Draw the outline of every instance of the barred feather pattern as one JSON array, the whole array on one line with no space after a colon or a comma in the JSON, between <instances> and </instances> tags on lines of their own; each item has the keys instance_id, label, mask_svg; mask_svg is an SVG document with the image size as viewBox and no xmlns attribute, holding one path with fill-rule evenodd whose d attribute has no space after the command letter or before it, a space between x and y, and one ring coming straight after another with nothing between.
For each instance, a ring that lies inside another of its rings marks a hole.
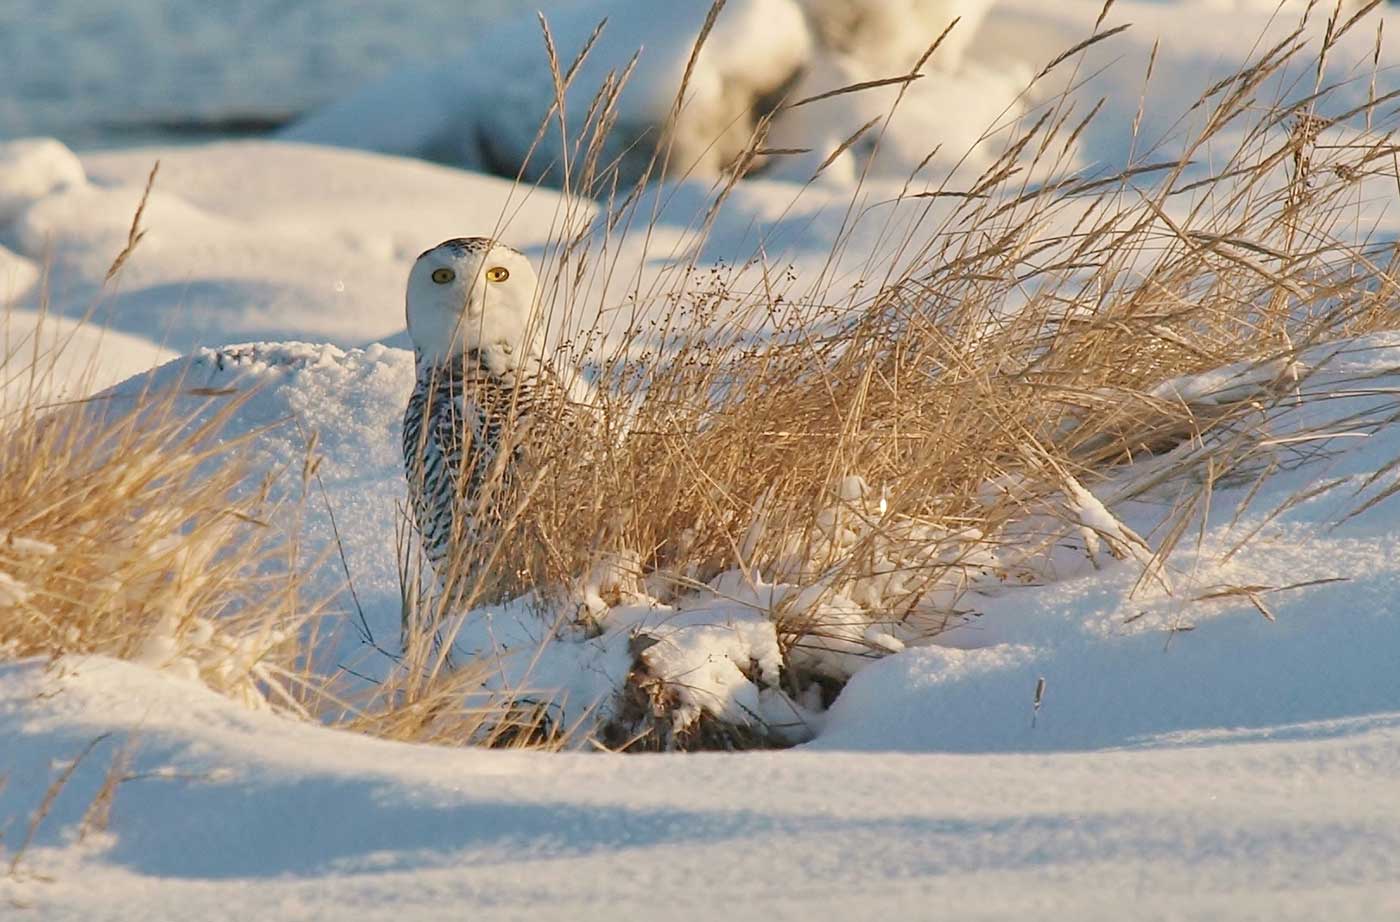
<instances>
[{"instance_id":1,"label":"barred feather pattern","mask_svg":"<svg viewBox=\"0 0 1400 922\"><path fill-rule=\"evenodd\" d=\"M547 399L558 399L558 380L543 368L530 374L493 371L479 352L474 350L442 364L418 363L417 382L404 414L403 449L410 502L423 549L441 583L445 582L456 547L461 543L479 541L500 523L504 495L515 477L532 411L548 406Z\"/></svg>"}]
</instances>

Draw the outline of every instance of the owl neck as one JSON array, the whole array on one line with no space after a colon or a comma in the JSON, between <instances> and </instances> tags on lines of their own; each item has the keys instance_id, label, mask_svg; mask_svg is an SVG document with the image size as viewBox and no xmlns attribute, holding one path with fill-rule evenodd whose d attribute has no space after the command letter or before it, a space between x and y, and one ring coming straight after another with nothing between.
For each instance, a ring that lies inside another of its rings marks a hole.
<instances>
[{"instance_id":1,"label":"owl neck","mask_svg":"<svg viewBox=\"0 0 1400 922\"><path fill-rule=\"evenodd\" d=\"M415 351L416 364L420 373L430 370L444 370L456 377L463 377L470 371L483 371L491 375L501 377L511 377L524 365L523 358L518 351L499 344L491 344L442 358L426 361L422 351Z\"/></svg>"}]
</instances>

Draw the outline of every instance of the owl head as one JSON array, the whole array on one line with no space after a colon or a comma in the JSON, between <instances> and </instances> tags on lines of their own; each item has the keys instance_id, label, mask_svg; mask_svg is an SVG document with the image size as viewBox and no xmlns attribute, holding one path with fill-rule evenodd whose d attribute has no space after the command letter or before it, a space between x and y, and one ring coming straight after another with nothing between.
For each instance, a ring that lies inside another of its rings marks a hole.
<instances>
[{"instance_id":1,"label":"owl head","mask_svg":"<svg viewBox=\"0 0 1400 922\"><path fill-rule=\"evenodd\" d=\"M541 333L534 309L537 279L529 260L517 250L485 237L449 239L419 256L409 274L406 296L406 318L409 335L422 361L435 364L478 349L495 364L514 365L525 356L537 351Z\"/></svg>"}]
</instances>

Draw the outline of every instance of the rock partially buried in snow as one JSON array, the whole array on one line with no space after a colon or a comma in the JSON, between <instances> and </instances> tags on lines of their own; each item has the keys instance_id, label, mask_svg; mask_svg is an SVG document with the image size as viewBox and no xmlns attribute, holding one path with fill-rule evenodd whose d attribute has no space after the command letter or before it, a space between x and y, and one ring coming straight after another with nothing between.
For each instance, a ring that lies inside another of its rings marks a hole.
<instances>
[{"instance_id":1,"label":"rock partially buried in snow","mask_svg":"<svg viewBox=\"0 0 1400 922\"><path fill-rule=\"evenodd\" d=\"M77 156L57 140L46 138L35 138L0 143L0 226L13 222L22 211L35 201L59 189L84 185L86 181L85 173Z\"/></svg>"}]
</instances>

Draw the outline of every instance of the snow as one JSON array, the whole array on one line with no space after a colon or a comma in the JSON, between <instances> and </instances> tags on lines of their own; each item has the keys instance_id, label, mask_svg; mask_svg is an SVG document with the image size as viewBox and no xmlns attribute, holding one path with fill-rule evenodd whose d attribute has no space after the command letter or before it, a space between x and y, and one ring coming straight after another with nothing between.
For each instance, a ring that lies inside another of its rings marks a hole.
<instances>
[{"instance_id":1,"label":"snow","mask_svg":"<svg viewBox=\"0 0 1400 922\"><path fill-rule=\"evenodd\" d=\"M608 0L547 11L547 21L564 70L587 45L596 26L607 23L574 78L566 98L566 135L551 127L537 138L557 95L535 14L525 13L490 30L458 57L433 64L414 63L307 117L283 131L283 138L427 157L474 168L563 184L562 165L593 119L591 99L636 53L637 61L619 96L616 123L602 161L619 158L625 182L643 175L659 143L672 175L717 176L749 147L757 120L785 97L790 103L856 83L910 73L942 30L959 20L924 77L902 95L899 88L832 99L776 114L766 148L810 148L810 155L777 157L774 175L805 182L828 156L869 119L886 115L897 95L907 97L888 134L878 171L891 176L908 175L931 150L930 137L945 142L939 165L951 166L974 148L973 166L986 166L995 151L981 136L996 120L1020 111L1018 99L1031 74L1028 67L961 67L963 53L992 4L986 0L924 0L920 2L740 0L726 4L692 64L690 59L706 17L705 3L665 9L647 0ZM834 165L835 173L854 179L857 159L870 160L871 149L855 148ZM689 74L684 103L671 123L676 95Z\"/></svg>"},{"instance_id":2,"label":"snow","mask_svg":"<svg viewBox=\"0 0 1400 922\"><path fill-rule=\"evenodd\" d=\"M668 595L652 585L622 590L605 560L575 600L595 630L541 618L537 599L471 612L455 641L460 652L502 654L489 684L554 702L561 723L607 715L636 661L676 695L678 723L714 716L803 744L791 751L724 755L529 754L397 744L337 731L275 712L258 695L213 693L253 655L211 624L153 633L136 663L95 658L0 664L0 863L0 905L32 906L42 919L227 918L674 918L949 917L1374 919L1400 913L1400 619L1400 525L1391 502L1351 514L1394 486L1400 434L1388 425L1400 372L1400 337L1391 333L1309 350L1287 366L1232 367L1160 384L1157 397L1209 407L1287 379L1302 398L1269 410L1259 466L1278 459L1282 470L1252 497L1250 476L1216 484L1208 518L1141 579L1172 485L1147 488L1170 465L1190 466L1209 447L1192 443L1094 482L1069 477L1024 530L1039 546L967 560L964 620L930 645L869 614L901 590L895 540L877 573L856 581L814 580L810 560L863 534L891 498L884 485L843 478L819 527L770 573L723 573L706 590ZM154 384L187 387L180 407L198 418L224 405L218 390L253 391L229 425L256 469L301 458L314 432L323 461L301 527L308 561L340 538L360 608L341 594L323 657L374 679L389 672L401 609L394 535L404 491L397 426L414 374L402 337L404 275L416 254L450 236L497 233L538 261L566 208L593 208L553 192L406 158L278 140L74 154L51 141L0 145L0 293L9 307L5 351L31 347L48 271L46 337L72 339L52 377L53 395L82 396L155 366ZM1018 97L1029 73L1089 32L1101 3L902 3L925 26L961 13L964 23L907 94L908 119L890 130L875 200L942 136L950 154L1037 100ZM1164 36L1142 137L1158 137L1209 80L1235 67L1270 20L1272 3L1119 4L1106 24L1138 24L1093 53L1078 75L1110 101L1075 153L1086 165L1124 163L1147 50ZM841 25L838 3L802 39L746 26L746 17L791 16L796 2L733 2L697 75L694 117L724 117L803 61L802 93L908 66L925 29ZM761 236L795 275L821 270L867 150L854 151L799 197L794 183L871 111L844 97L793 111L792 137L813 137L814 154L739 185L703 256L742 263ZM467 129L486 123L519 140L523 102L486 107L460 90L478 65L457 46L347 98L294 131L395 153L451 155ZM619 264L637 273L590 293L606 307L682 253L706 185L674 182L651 192L664 207L651 249L623 242ZM659 90L698 26L692 9L663 31L636 0L610 0L609 55L641 36L659 54L641 87ZM848 683L831 708L783 689L774 613L818 619L826 641L796 654L807 667ZM106 283L154 161L162 163L143 221L147 236L114 280ZM104 828L83 821L122 745L132 746ZM566 55L590 28L601 6L551 19ZM956 554L981 536L911 524L936 553ZM1366 56L1373 29L1347 35L1332 64L1339 75ZM97 739L22 848L49 784ZM304 590L310 599L335 590L343 577L335 554ZM1 572L0 609L22 603L30 589ZM539 45L486 40L504 65ZM880 235L853 235L851 260L864 260ZM1395 220L1379 200L1365 205L1387 235ZM628 103L627 113L657 114L657 94ZM38 553L21 534L2 537L15 552ZM519 92L537 94L544 78L537 66ZM988 502L1017 483L988 484ZM1332 487L1294 504L1301 489Z\"/></svg>"},{"instance_id":3,"label":"snow","mask_svg":"<svg viewBox=\"0 0 1400 922\"><path fill-rule=\"evenodd\" d=\"M66 187L85 184L85 176L81 163L71 151L53 139L37 138L0 143L0 222L13 221L20 210L34 200Z\"/></svg>"},{"instance_id":4,"label":"snow","mask_svg":"<svg viewBox=\"0 0 1400 922\"><path fill-rule=\"evenodd\" d=\"M0 670L0 728L6 740L10 783L0 795L0 813L23 818L53 773L52 758L73 759L97 734L116 731L78 765L13 876L0 879L0 894L53 919L331 917L453 919L469 908L475 918L710 918L718 902L737 917L795 919L830 914L918 918L947 911L974 920L1033 914L1089 919L1142 918L1377 918L1399 908L1400 731L1392 716L1335 727L1297 727L1289 742L1240 741L1157 750L984 756L835 752L636 758L599 755L535 756L388 744L243 710L216 696L124 663L91 660L71 665L62 696L35 698L49 684L35 663L9 665ZM75 829L123 738L138 737L128 780L117 789L109 830L76 842L57 831Z\"/></svg>"},{"instance_id":5,"label":"snow","mask_svg":"<svg viewBox=\"0 0 1400 922\"><path fill-rule=\"evenodd\" d=\"M0 732L12 740L0 813L26 818L60 757L71 757L100 732L140 738L108 832L72 839L116 749L110 740L74 778L41 828L5 894L57 918L103 916L94 887L136 908L177 905L202 917L291 906L312 919L342 912L350 892L364 918L412 911L430 918L470 904L488 917L557 912L584 919L647 906L662 918L696 918L712 907L687 885L702 868L745 905L782 919L833 906L914 916L942 900L966 905L972 918L1040 910L1111 919L1129 902L1143 919L1205 914L1364 918L1400 898L1396 887L1400 674L1394 667L1400 535L1388 506L1336 524L1388 482L1369 482L1400 453L1400 432L1361 424L1369 437L1275 480L1235 519L1247 483L1218 487L1207 529L1168 559L1175 594L1137 585L1141 567L1108 559L1042 586L983 588L976 618L927 645L864 662L826 716L775 696L773 633L763 614L781 603L783 588L728 575L707 600L614 607L599 638L562 637L534 657L507 657L499 680L575 706L602 704L627 672L633 636L655 641L642 652L657 674L685 676L686 708L787 726L816 739L793 753L645 758L443 750L362 739L245 707L204 690L192 670L162 671L99 659L65 661L54 676L27 662L0 670ZM260 385L232 429L245 432L291 414L320 432L324 480L371 630L391 637L397 612L391 521L400 494L394 419L411 380L411 358L399 349L270 344L204 352L159 372L202 386ZM1394 412L1388 389L1400 373L1400 339L1384 334L1303 352L1297 364L1304 393L1336 397L1280 407L1270 425L1278 442L1352 418L1377 422ZM476 612L458 642L530 650L550 629L527 604ZM1128 468L1094 493L1067 484L1066 507L1102 536L1130 531L1097 497L1130 492L1171 456ZM252 451L295 458L307 432L294 423L258 435ZM1338 477L1336 488L1262 521L1300 486ZM1163 497L1149 494L1123 505L1129 522L1145 530ZM864 501L869 485L845 483L841 502ZM1275 619L1266 621L1238 586L1259 593ZM311 547L326 540L325 521L307 518ZM1254 541L1225 559L1237 539L1262 526ZM1032 710L1037 679L1045 678L1043 704ZM356 656L353 633L339 655Z\"/></svg>"},{"instance_id":6,"label":"snow","mask_svg":"<svg viewBox=\"0 0 1400 922\"><path fill-rule=\"evenodd\" d=\"M17 255L0 245L0 303L8 305L13 303L22 295L30 291L40 277L40 270L33 262Z\"/></svg>"},{"instance_id":7,"label":"snow","mask_svg":"<svg viewBox=\"0 0 1400 922\"><path fill-rule=\"evenodd\" d=\"M142 337L121 333L75 319L13 307L8 309L0 308L0 356L13 357L0 371L0 408L11 406L24 395L31 394L41 403L78 398L114 385L159 364L172 360L178 354ZM36 375L29 375L30 359L37 355Z\"/></svg>"},{"instance_id":8,"label":"snow","mask_svg":"<svg viewBox=\"0 0 1400 922\"><path fill-rule=\"evenodd\" d=\"M728 3L695 63L685 107L673 132L664 132L706 5L688 5L683 13L642 0L600 0L545 10L562 62L570 62L602 20L607 24L571 87L566 107L567 143L552 124L536 139L556 96L538 23L532 9L492 27L459 53L434 61L415 60L287 127L282 138L422 157L512 176L563 181L556 165L584 134L593 94L637 52L637 66L619 101L617 141L606 158L623 155L623 177L639 176L663 135L673 173L714 178L748 145L754 113L858 83L907 75L949 24L958 21L913 82L847 94L776 112L764 148L807 152L758 159L767 176L805 183L864 126L876 125L820 171L821 184L849 186L865 175L898 182L914 178L934 186L954 175L969 184L1006 150L1009 126L1058 106L1059 94L1072 86L1085 109L1064 111L1074 124L1100 96L1104 109L1062 155L1068 164L1097 167L1175 151L1169 139L1198 95L1210 82L1234 74L1243 55L1266 48L1294 28L1304 3L1122 0L1097 24L1103 4L1087 0L1048 5L1038 0L748 0ZM1353 27L1330 51L1326 75L1346 97L1362 103L1368 90L1375 29ZM1128 26L1126 31L1047 74L1041 69L1096 31ZM1308 89L1295 71L1271 76L1260 94L1299 97ZM1386 45L1378 65L1378 93L1393 88L1394 50ZM1158 39L1168 42L1148 79L1146 64ZM1383 7L1372 16L1400 28L1400 12ZM1319 7L1307 33L1320 39L1327 17ZM1202 124L1206 113L1197 111L1185 124Z\"/></svg>"}]
</instances>

